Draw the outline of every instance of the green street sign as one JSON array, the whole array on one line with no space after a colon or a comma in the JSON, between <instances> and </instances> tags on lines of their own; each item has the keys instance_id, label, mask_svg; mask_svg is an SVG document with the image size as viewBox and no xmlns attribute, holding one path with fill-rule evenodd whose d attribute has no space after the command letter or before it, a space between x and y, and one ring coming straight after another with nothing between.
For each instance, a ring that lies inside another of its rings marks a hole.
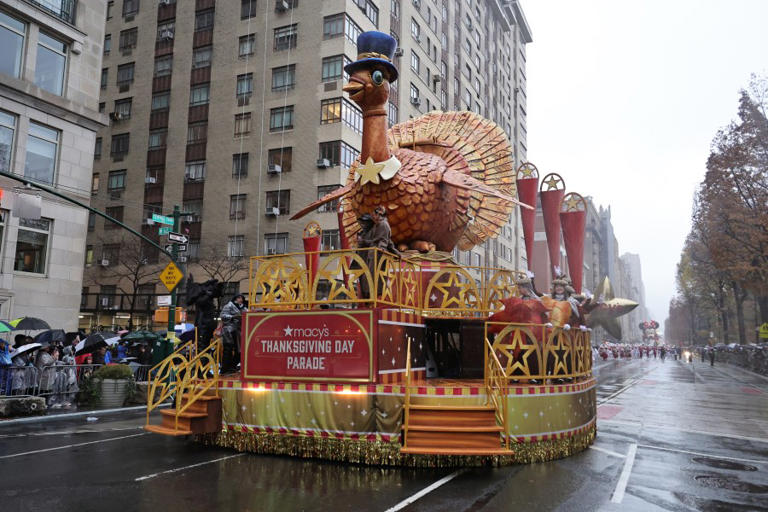
<instances>
[{"instance_id":1,"label":"green street sign","mask_svg":"<svg viewBox=\"0 0 768 512\"><path fill-rule=\"evenodd\" d=\"M166 235L172 232L172 227L169 226L159 227L159 235Z\"/></svg>"},{"instance_id":2,"label":"green street sign","mask_svg":"<svg viewBox=\"0 0 768 512\"><path fill-rule=\"evenodd\" d=\"M155 222L172 226L174 223L174 221L172 217L155 214L153 212L152 216L152 220ZM165 234L161 232L160 234Z\"/></svg>"}]
</instances>

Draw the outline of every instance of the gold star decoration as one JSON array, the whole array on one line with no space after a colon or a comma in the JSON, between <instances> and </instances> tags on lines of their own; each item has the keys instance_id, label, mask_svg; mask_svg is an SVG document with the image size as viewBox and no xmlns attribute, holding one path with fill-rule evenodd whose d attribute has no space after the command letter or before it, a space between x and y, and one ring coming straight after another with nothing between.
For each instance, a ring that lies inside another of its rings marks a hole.
<instances>
[{"instance_id":1,"label":"gold star decoration","mask_svg":"<svg viewBox=\"0 0 768 512\"><path fill-rule=\"evenodd\" d=\"M558 186L560 182L559 178L556 176L552 175L549 179L544 182L545 186L546 184L549 190L557 189Z\"/></svg>"},{"instance_id":2,"label":"gold star decoration","mask_svg":"<svg viewBox=\"0 0 768 512\"><path fill-rule=\"evenodd\" d=\"M566 210L569 211L580 211L581 202L579 198L575 196L570 196L566 201Z\"/></svg>"},{"instance_id":3,"label":"gold star decoration","mask_svg":"<svg viewBox=\"0 0 768 512\"><path fill-rule=\"evenodd\" d=\"M466 301L471 298L472 292L472 288L469 282L462 282L458 273L454 271L450 271L448 281L439 281L435 283L435 287L442 295L442 300L439 308L446 309L450 308L453 303L458 308L466 307Z\"/></svg>"},{"instance_id":4,"label":"gold star decoration","mask_svg":"<svg viewBox=\"0 0 768 512\"><path fill-rule=\"evenodd\" d=\"M360 184L361 186L369 182L376 184L380 184L379 173L385 167L384 163L379 164L375 163L371 157L368 158L364 166L358 168L357 171L360 176Z\"/></svg>"},{"instance_id":5,"label":"gold star decoration","mask_svg":"<svg viewBox=\"0 0 768 512\"><path fill-rule=\"evenodd\" d=\"M522 176L523 177L529 177L533 176L533 169L529 167L525 167L521 170Z\"/></svg>"},{"instance_id":6,"label":"gold star decoration","mask_svg":"<svg viewBox=\"0 0 768 512\"><path fill-rule=\"evenodd\" d=\"M535 337L528 329L520 328L513 328L512 333L512 340L504 343L494 343L494 348L504 355L506 360L505 373L508 377L514 375L519 375L527 377L531 377L533 373L543 373L541 364L542 360L536 349ZM498 340L508 337L499 335ZM535 361L536 372L533 372L534 367L532 366Z\"/></svg>"}]
</instances>

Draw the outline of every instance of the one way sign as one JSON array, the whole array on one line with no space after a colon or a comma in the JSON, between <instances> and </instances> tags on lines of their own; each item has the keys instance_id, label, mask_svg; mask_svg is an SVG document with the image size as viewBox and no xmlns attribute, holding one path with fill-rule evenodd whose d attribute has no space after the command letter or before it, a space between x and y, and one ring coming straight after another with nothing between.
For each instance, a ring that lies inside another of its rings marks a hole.
<instances>
[{"instance_id":1,"label":"one way sign","mask_svg":"<svg viewBox=\"0 0 768 512\"><path fill-rule=\"evenodd\" d=\"M180 233L173 232L169 232L171 233L168 233L168 237L169 241L175 242L178 243L185 244L189 241L187 236Z\"/></svg>"}]
</instances>

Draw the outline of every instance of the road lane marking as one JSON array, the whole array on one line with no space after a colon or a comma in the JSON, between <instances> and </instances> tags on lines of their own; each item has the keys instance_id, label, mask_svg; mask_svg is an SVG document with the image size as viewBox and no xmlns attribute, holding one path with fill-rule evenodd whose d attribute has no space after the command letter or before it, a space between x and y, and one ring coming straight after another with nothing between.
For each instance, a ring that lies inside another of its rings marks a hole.
<instances>
[{"instance_id":1,"label":"road lane marking","mask_svg":"<svg viewBox=\"0 0 768 512\"><path fill-rule=\"evenodd\" d=\"M741 462L747 462L761 464L768 464L768 460L764 460L746 459L742 458L718 455L704 453L672 448L649 445L638 444L638 448L646 448L656 450L672 452L681 453L705 457L717 459L731 460Z\"/></svg>"},{"instance_id":2,"label":"road lane marking","mask_svg":"<svg viewBox=\"0 0 768 512\"><path fill-rule=\"evenodd\" d=\"M629 447L624 466L618 482L611 499L611 502L620 504L623 499L628 481L630 477L632 468L637 450L638 445L634 443L629 446Z\"/></svg>"},{"instance_id":3,"label":"road lane marking","mask_svg":"<svg viewBox=\"0 0 768 512\"><path fill-rule=\"evenodd\" d=\"M142 433L129 435L86 442L67 445L38 450L24 452L8 455L0 456L0 460L16 457L59 450L93 444L102 443L124 439L147 435L149 433L146 432Z\"/></svg>"},{"instance_id":4,"label":"road lane marking","mask_svg":"<svg viewBox=\"0 0 768 512\"><path fill-rule=\"evenodd\" d=\"M622 458L626 458L626 455L610 450L593 445L592 444L589 448L615 457Z\"/></svg>"},{"instance_id":5,"label":"road lane marking","mask_svg":"<svg viewBox=\"0 0 768 512\"><path fill-rule=\"evenodd\" d=\"M67 435L112 432L144 429L142 425L137 427L109 428L95 430L95 429L68 430L66 431L40 432L32 432L12 434L1 434L0 439L11 438L34 437L44 436Z\"/></svg>"},{"instance_id":6,"label":"road lane marking","mask_svg":"<svg viewBox=\"0 0 768 512\"><path fill-rule=\"evenodd\" d=\"M768 443L768 439L745 436L734 434L717 433L691 429L687 429L657 424L642 423L639 421L625 421L608 419L610 420L600 420L599 423L620 425L624 426L641 427L644 429L661 429L694 434L705 435L713 437L729 438L749 441L752 442Z\"/></svg>"},{"instance_id":7,"label":"road lane marking","mask_svg":"<svg viewBox=\"0 0 768 512\"><path fill-rule=\"evenodd\" d=\"M157 477L161 475L173 473L205 465L214 463L233 458L240 457L246 455L246 453L240 453L236 454L227 456L182 467L151 474L136 478L134 481L142 481Z\"/></svg>"},{"instance_id":8,"label":"road lane marking","mask_svg":"<svg viewBox=\"0 0 768 512\"><path fill-rule=\"evenodd\" d=\"M384 512L396 512L400 510L438 488L451 480L469 470L465 468L456 471L439 480L408 498L388 509Z\"/></svg>"},{"instance_id":9,"label":"road lane marking","mask_svg":"<svg viewBox=\"0 0 768 512\"><path fill-rule=\"evenodd\" d=\"M147 406L134 406L127 407L108 409L91 410L67 413L54 414L41 416L36 416L21 418L17 418L3 421L0 426L6 426L25 423L38 423L42 421L55 421L61 419L68 419L85 416L94 416L101 419L101 416L119 413L146 410ZM156 409L167 408L174 404L164 403L157 406Z\"/></svg>"}]
</instances>

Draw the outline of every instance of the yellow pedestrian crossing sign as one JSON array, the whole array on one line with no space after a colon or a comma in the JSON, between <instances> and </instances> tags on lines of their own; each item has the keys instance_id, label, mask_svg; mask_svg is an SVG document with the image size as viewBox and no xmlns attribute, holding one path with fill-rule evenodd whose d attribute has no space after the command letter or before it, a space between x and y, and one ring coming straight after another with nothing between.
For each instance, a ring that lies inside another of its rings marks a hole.
<instances>
[{"instance_id":1,"label":"yellow pedestrian crossing sign","mask_svg":"<svg viewBox=\"0 0 768 512\"><path fill-rule=\"evenodd\" d=\"M759 337L763 339L768 339L768 322L761 324L759 331Z\"/></svg>"},{"instance_id":2,"label":"yellow pedestrian crossing sign","mask_svg":"<svg viewBox=\"0 0 768 512\"><path fill-rule=\"evenodd\" d=\"M179 283L183 277L183 274L179 268L171 261L161 272L159 276L161 282L165 285L170 293Z\"/></svg>"}]
</instances>

